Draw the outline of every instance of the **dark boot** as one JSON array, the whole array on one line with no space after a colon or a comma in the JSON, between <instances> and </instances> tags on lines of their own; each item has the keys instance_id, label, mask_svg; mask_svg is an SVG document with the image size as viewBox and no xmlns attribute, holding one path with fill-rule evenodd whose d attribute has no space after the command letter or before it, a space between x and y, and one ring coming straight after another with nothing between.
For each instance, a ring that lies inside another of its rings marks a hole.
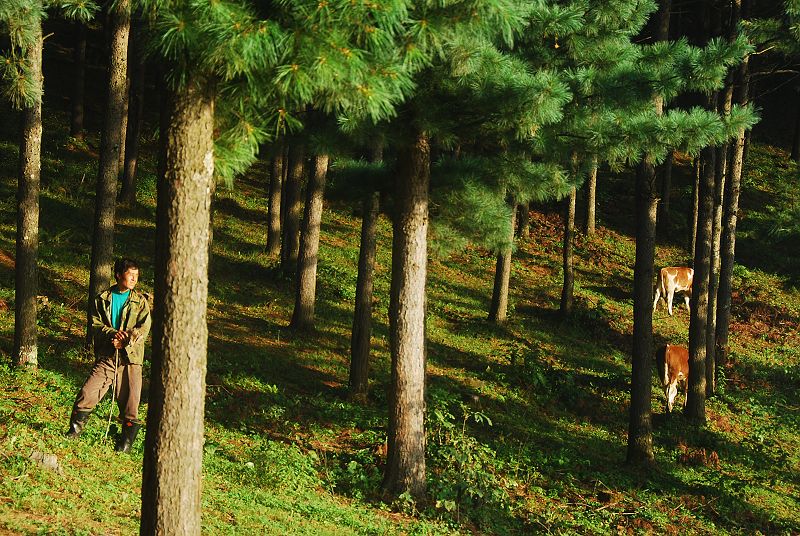
<instances>
[{"instance_id":1,"label":"dark boot","mask_svg":"<svg viewBox=\"0 0 800 536\"><path fill-rule=\"evenodd\" d=\"M120 452L129 452L135 440L141 425L135 422L126 420L123 424L122 428L122 432L115 446L115 451Z\"/></svg>"},{"instance_id":2,"label":"dark boot","mask_svg":"<svg viewBox=\"0 0 800 536\"><path fill-rule=\"evenodd\" d=\"M73 410L70 420L69 428L66 434L66 437L73 439L77 438L80 434L92 412L88 411Z\"/></svg>"}]
</instances>

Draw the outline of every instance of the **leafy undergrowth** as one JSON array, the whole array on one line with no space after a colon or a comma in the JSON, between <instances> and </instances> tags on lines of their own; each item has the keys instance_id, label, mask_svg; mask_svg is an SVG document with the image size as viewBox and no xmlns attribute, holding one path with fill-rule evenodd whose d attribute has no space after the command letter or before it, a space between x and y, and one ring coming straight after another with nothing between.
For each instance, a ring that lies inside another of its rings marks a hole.
<instances>
[{"instance_id":1,"label":"leafy undergrowth","mask_svg":"<svg viewBox=\"0 0 800 536\"><path fill-rule=\"evenodd\" d=\"M559 318L561 225L555 210L532 211L531 238L514 253L510 320L499 327L486 322L495 261L490 253L472 248L430 263L428 290L428 441L429 505L384 504L378 494L385 456L386 390L389 376L388 319L391 225L381 218L376 272L371 393L364 404L348 400L346 388L360 221L345 204L326 207L320 254L316 332L297 336L286 330L292 307L291 283L265 253L265 168L257 166L231 190L218 192L209 294L209 341L204 458L203 525L207 534L633 533L794 533L800 525L800 423L796 395L800 382L800 305L790 272L743 241L745 263L735 270L731 357L717 396L707 401L708 426L691 428L678 413L665 416L663 395L653 377L654 446L658 464L648 469L625 466L629 393L634 243L624 223L632 221L631 189L625 178L603 177L600 207L601 226L594 238L579 237L576 246L576 311L569 321ZM50 109L45 137L41 225L40 369L35 374L8 368L13 336L13 273L16 149L10 126L0 137L0 371L0 533L132 534L138 531L143 438L138 439L132 455L115 455L105 433L110 404L104 400L79 442L63 439L72 400L91 363L80 350L88 276L94 164L87 147L65 136L66 117ZM118 211L116 249L142 261L142 288L152 290L154 191L152 147L145 146L138 206ZM763 194L765 181L746 180L744 233L758 234L759 228L747 228L779 201ZM655 340L687 344L688 315L682 306L672 318L660 307L654 317ZM774 162L773 181L787 185L797 177L797 168L777 165L785 155L755 147L759 170ZM675 237L658 248L658 265L685 262L686 254ZM674 211L686 206L691 189L684 174L675 178ZM30 458L34 453L55 454L59 469L47 468ZM789 191L790 187L771 184L772 191Z\"/></svg>"}]
</instances>

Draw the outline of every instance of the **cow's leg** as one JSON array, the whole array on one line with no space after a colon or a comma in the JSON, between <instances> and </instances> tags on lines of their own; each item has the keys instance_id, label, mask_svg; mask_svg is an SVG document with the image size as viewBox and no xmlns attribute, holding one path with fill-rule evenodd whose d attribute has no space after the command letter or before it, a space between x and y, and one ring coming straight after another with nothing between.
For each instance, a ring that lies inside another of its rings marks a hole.
<instances>
[{"instance_id":1,"label":"cow's leg","mask_svg":"<svg viewBox=\"0 0 800 536\"><path fill-rule=\"evenodd\" d=\"M669 290L666 294L667 298L668 308L669 315L672 316L673 314L673 305L674 291L669 293Z\"/></svg>"},{"instance_id":2,"label":"cow's leg","mask_svg":"<svg viewBox=\"0 0 800 536\"><path fill-rule=\"evenodd\" d=\"M677 382L671 382L665 389L666 394L667 398L667 405L668 413L671 413L673 408L675 399L677 394Z\"/></svg>"},{"instance_id":3,"label":"cow's leg","mask_svg":"<svg viewBox=\"0 0 800 536\"><path fill-rule=\"evenodd\" d=\"M685 296L684 294L684 300L686 305L687 311L691 312L690 309L690 297L687 293Z\"/></svg>"},{"instance_id":4,"label":"cow's leg","mask_svg":"<svg viewBox=\"0 0 800 536\"><path fill-rule=\"evenodd\" d=\"M655 294L655 298L653 304L653 311L655 312L661 294L660 289L661 291L660 286L657 286L656 289Z\"/></svg>"}]
</instances>

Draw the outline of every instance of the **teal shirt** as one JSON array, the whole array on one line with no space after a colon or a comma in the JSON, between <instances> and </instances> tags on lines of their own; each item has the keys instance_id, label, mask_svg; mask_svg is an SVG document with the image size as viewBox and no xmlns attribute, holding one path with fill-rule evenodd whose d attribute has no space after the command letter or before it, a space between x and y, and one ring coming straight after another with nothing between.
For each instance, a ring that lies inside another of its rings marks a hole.
<instances>
[{"instance_id":1,"label":"teal shirt","mask_svg":"<svg viewBox=\"0 0 800 536\"><path fill-rule=\"evenodd\" d=\"M122 322L121 311L128 299L130 294L130 289L124 292L120 292L115 288L112 292L111 315L111 320L113 328L119 330Z\"/></svg>"}]
</instances>

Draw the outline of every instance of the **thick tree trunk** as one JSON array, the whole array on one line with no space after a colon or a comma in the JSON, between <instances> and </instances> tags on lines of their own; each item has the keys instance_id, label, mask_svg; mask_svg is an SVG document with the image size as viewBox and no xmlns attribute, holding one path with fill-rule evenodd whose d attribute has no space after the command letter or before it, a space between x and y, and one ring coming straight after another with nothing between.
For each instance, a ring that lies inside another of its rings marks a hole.
<instances>
[{"instance_id":1,"label":"thick tree trunk","mask_svg":"<svg viewBox=\"0 0 800 536\"><path fill-rule=\"evenodd\" d=\"M393 228L392 274L389 319L390 323L390 344L392 360L391 384L389 394L389 417L387 462L382 487L388 497L397 497L407 491L416 501L424 502L426 494L425 445L425 294L427 263L428 191L430 176L430 147L427 135L419 131L410 147L402 148L398 159L399 165Z\"/></svg>"},{"instance_id":2,"label":"thick tree trunk","mask_svg":"<svg viewBox=\"0 0 800 536\"><path fill-rule=\"evenodd\" d=\"M497 324L503 323L507 318L511 269L512 247L510 246L498 253L496 267L492 298L488 316L488 320ZM510 231L509 239L511 244L513 244L514 236L516 208L517 204L512 197L510 201L511 210Z\"/></svg>"},{"instance_id":3,"label":"thick tree trunk","mask_svg":"<svg viewBox=\"0 0 800 536\"><path fill-rule=\"evenodd\" d=\"M636 251L634 273L634 312L631 399L627 451L627 463L651 462L654 458L652 436L651 395L653 341L652 330L652 313L656 225L658 198L655 169L646 156L637 168L636 179Z\"/></svg>"},{"instance_id":4,"label":"thick tree trunk","mask_svg":"<svg viewBox=\"0 0 800 536\"><path fill-rule=\"evenodd\" d=\"M208 235L214 166L213 149L213 92L209 85L196 81L172 95L166 146L166 175L159 179L153 351L142 490L141 534L200 534L204 405L207 344Z\"/></svg>"},{"instance_id":5,"label":"thick tree trunk","mask_svg":"<svg viewBox=\"0 0 800 536\"><path fill-rule=\"evenodd\" d=\"M143 111L145 84L145 59L142 47L142 30L139 23L135 23L132 34L132 38L129 43L129 59L133 60L128 66L130 78L130 87L127 128L123 164L123 176L120 197L121 204L130 206L136 203L136 175L138 159L140 134L143 122Z\"/></svg>"},{"instance_id":6,"label":"thick tree trunk","mask_svg":"<svg viewBox=\"0 0 800 536\"><path fill-rule=\"evenodd\" d=\"M89 347L92 342L90 333L91 313L91 304L95 296L107 287L112 276L115 215L120 158L122 147L122 126L126 108L127 94L127 51L130 21L130 0L119 0L113 4L109 17L112 35L109 60L106 104L101 142L100 159L96 192L89 289L88 290L86 342Z\"/></svg>"},{"instance_id":7,"label":"thick tree trunk","mask_svg":"<svg viewBox=\"0 0 800 536\"><path fill-rule=\"evenodd\" d=\"M705 162L703 168L703 176L700 183L697 237L693 267L694 271L689 332L689 372L686 416L692 421L699 424L705 423L706 377L706 339L708 315L709 283L713 226L714 184L715 180L715 149L707 148L702 152L702 157Z\"/></svg>"},{"instance_id":8,"label":"thick tree trunk","mask_svg":"<svg viewBox=\"0 0 800 536\"><path fill-rule=\"evenodd\" d=\"M328 154L316 154L314 158L314 169L307 186L307 194L298 259L295 292L295 305L290 325L293 330L312 330L314 326L315 298L320 232L323 209L325 183L328 169L329 158Z\"/></svg>"},{"instance_id":9,"label":"thick tree trunk","mask_svg":"<svg viewBox=\"0 0 800 536\"><path fill-rule=\"evenodd\" d=\"M282 185L284 160L282 147L278 147L278 152L271 158L271 175L269 187L268 216L267 253L270 256L276 256L280 253L281 241L281 207Z\"/></svg>"},{"instance_id":10,"label":"thick tree trunk","mask_svg":"<svg viewBox=\"0 0 800 536\"><path fill-rule=\"evenodd\" d=\"M586 210L584 224L584 233L588 236L594 236L596 229L596 195L598 164L598 159L596 155L592 159L592 166L586 182Z\"/></svg>"},{"instance_id":11,"label":"thick tree trunk","mask_svg":"<svg viewBox=\"0 0 800 536\"><path fill-rule=\"evenodd\" d=\"M300 221L302 214L302 191L304 175L304 164L305 154L303 145L299 142L291 144L289 156L289 171L284 189L285 197L283 231L283 235L281 243L281 267L285 274L295 275L300 244Z\"/></svg>"},{"instance_id":12,"label":"thick tree trunk","mask_svg":"<svg viewBox=\"0 0 800 536\"><path fill-rule=\"evenodd\" d=\"M24 108L22 114L17 201L15 278L15 320L13 358L15 365L32 368L38 368L37 312L38 268L39 192L40 186L42 130L42 109L41 98L34 105ZM31 29L35 33L25 58L31 69L30 75L39 87L43 86L42 63L42 38L41 23Z\"/></svg>"},{"instance_id":13,"label":"thick tree trunk","mask_svg":"<svg viewBox=\"0 0 800 536\"><path fill-rule=\"evenodd\" d=\"M562 316L567 317L572 313L574 301L573 291L574 289L574 245L573 245L575 230L576 189L573 186L565 203L563 219L564 223L564 228L562 254L563 281L560 305L560 312Z\"/></svg>"},{"instance_id":14,"label":"thick tree trunk","mask_svg":"<svg viewBox=\"0 0 800 536\"><path fill-rule=\"evenodd\" d=\"M73 57L72 90L70 112L70 136L80 139L84 139L84 107L85 83L87 31L85 24L81 22L76 23L77 29L77 37L75 47L73 50Z\"/></svg>"},{"instance_id":15,"label":"thick tree trunk","mask_svg":"<svg viewBox=\"0 0 800 536\"><path fill-rule=\"evenodd\" d=\"M351 360L349 380L350 393L353 398L365 399L368 391L369 367L369 359L371 348L372 316L372 303L377 240L376 240L380 202L380 192L374 191L365 194L362 204L362 224L353 326L351 338ZM373 148L370 160L373 164L383 160L383 144L376 144Z\"/></svg>"}]
</instances>

